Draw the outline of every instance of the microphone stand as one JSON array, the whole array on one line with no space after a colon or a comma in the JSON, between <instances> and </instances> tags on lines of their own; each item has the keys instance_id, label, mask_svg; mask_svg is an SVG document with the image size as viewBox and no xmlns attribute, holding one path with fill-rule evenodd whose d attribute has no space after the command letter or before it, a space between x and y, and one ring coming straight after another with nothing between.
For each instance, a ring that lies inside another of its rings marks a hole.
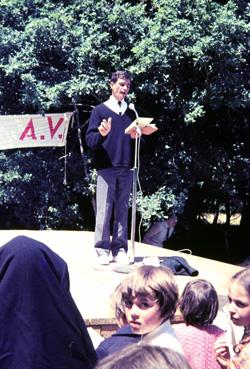
<instances>
[{"instance_id":1,"label":"microphone stand","mask_svg":"<svg viewBox=\"0 0 250 369\"><path fill-rule=\"evenodd\" d=\"M85 157L83 145L81 135L81 130L79 118L79 111L76 102L74 98L72 98L72 103L74 107L74 114L77 128L77 132L80 149L81 156L83 160L84 173L84 177L86 177L88 172L87 165Z\"/></svg>"},{"instance_id":2,"label":"microphone stand","mask_svg":"<svg viewBox=\"0 0 250 369\"><path fill-rule=\"evenodd\" d=\"M132 193L132 209L131 230L131 242L128 247L128 255L130 263L130 264L134 264L135 246L135 238L136 216L136 201L137 187L138 169L138 165L139 149L140 145L141 131L138 124L138 115L135 109L133 109L136 115L136 125L137 123L136 130L135 146L134 161L133 172Z\"/></svg>"}]
</instances>

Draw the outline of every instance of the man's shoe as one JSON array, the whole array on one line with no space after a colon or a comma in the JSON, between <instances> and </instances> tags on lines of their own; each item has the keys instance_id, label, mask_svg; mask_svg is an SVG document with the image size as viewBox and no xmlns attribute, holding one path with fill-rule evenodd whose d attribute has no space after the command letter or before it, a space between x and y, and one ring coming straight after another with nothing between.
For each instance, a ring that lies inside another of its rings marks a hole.
<instances>
[{"instance_id":1,"label":"man's shoe","mask_svg":"<svg viewBox=\"0 0 250 369\"><path fill-rule=\"evenodd\" d=\"M126 251L119 251L117 255L113 256L113 260L111 261L115 262L119 264L128 265L130 263L129 258L125 252Z\"/></svg>"},{"instance_id":2,"label":"man's shoe","mask_svg":"<svg viewBox=\"0 0 250 369\"><path fill-rule=\"evenodd\" d=\"M97 257L97 263L100 265L109 265L110 261L109 256L108 254L103 254Z\"/></svg>"}]
</instances>

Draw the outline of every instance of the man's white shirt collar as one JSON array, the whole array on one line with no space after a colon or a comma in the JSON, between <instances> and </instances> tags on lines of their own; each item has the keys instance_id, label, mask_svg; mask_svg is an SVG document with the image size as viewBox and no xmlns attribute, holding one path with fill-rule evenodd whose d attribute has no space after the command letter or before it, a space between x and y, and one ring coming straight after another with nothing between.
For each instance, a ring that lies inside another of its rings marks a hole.
<instances>
[{"instance_id":1,"label":"man's white shirt collar","mask_svg":"<svg viewBox=\"0 0 250 369\"><path fill-rule=\"evenodd\" d=\"M127 104L124 99L121 102L121 106L119 106L118 102L114 96L112 94L108 100L104 102L105 105L114 112L118 114L122 113L121 114L123 115L127 108Z\"/></svg>"}]
</instances>

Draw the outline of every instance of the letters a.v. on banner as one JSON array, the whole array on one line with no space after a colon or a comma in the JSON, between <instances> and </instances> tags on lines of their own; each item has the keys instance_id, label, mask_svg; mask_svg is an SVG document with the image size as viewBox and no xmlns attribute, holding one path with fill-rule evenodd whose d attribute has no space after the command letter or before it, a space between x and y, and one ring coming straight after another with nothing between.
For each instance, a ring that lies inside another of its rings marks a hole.
<instances>
[{"instance_id":1,"label":"letters a.v. on banner","mask_svg":"<svg viewBox=\"0 0 250 369\"><path fill-rule=\"evenodd\" d=\"M72 116L73 112L69 112L65 113L57 113L41 115L4 115L0 116L0 150L17 148L34 147L59 146L64 146L65 144L70 120Z\"/></svg>"}]
</instances>

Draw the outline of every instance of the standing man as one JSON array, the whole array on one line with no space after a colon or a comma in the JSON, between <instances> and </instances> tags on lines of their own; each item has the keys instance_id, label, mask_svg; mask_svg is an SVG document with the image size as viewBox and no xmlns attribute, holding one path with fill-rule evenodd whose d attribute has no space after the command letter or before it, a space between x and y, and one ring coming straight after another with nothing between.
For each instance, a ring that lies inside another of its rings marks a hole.
<instances>
[{"instance_id":1,"label":"standing man","mask_svg":"<svg viewBox=\"0 0 250 369\"><path fill-rule=\"evenodd\" d=\"M132 184L132 180L133 144L135 133L128 135L123 132L136 118L134 111L129 109L125 99L130 89L131 80L129 74L125 71L117 71L112 74L110 84L112 94L108 100L96 106L93 110L90 117L88 129L86 135L86 143L93 152L95 165L97 171L96 210L95 239L95 247L98 258L98 263L104 265L108 265L111 260L119 263L126 264L130 262L127 255L128 245L128 205ZM110 239L111 215L114 214L112 240Z\"/></svg>"}]
</instances>

